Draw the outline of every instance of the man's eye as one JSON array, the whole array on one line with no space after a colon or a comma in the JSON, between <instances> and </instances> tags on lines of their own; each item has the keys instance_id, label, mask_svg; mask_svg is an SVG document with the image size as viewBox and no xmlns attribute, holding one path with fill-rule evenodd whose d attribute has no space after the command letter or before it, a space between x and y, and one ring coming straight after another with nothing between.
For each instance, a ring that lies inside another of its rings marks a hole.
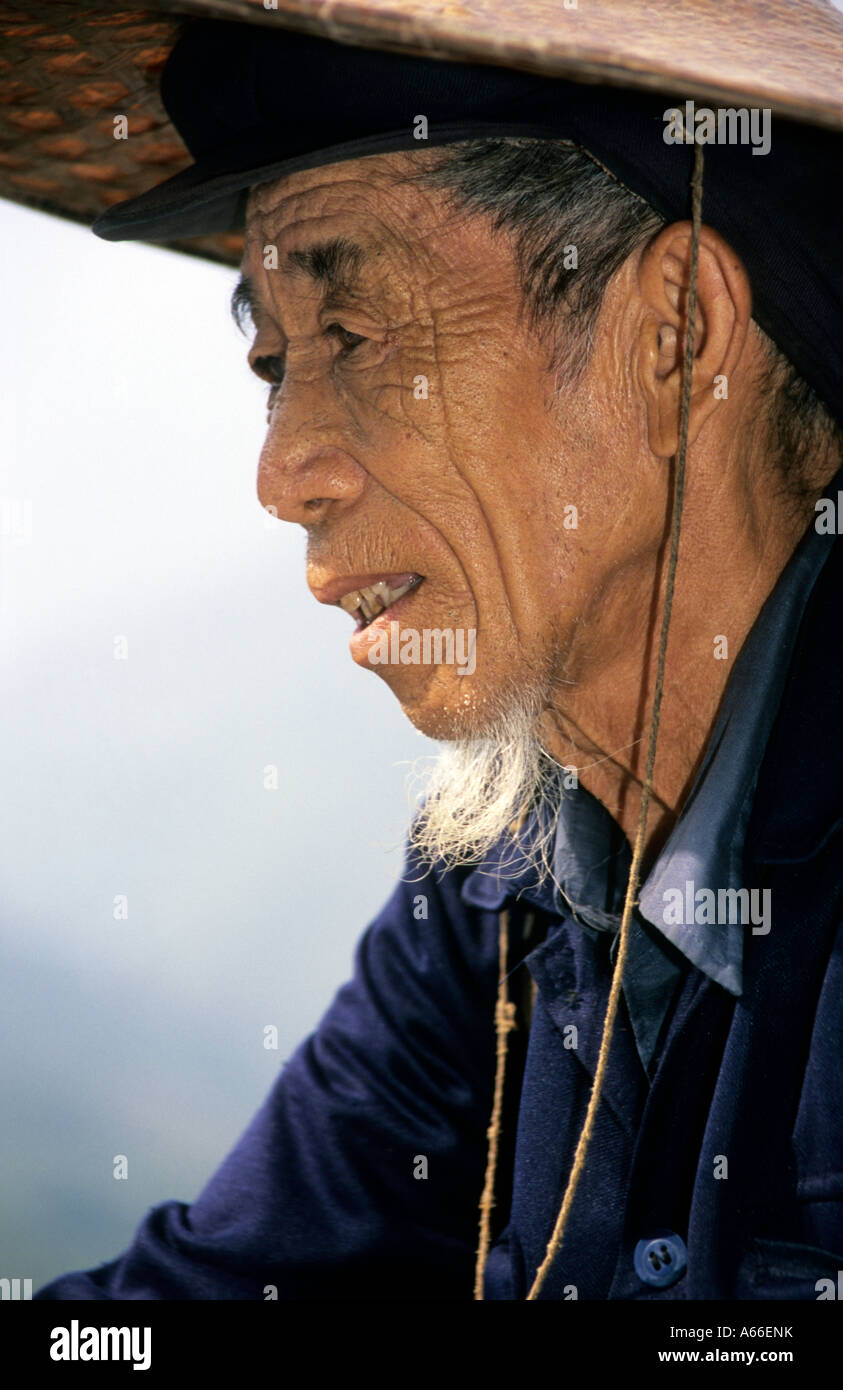
<instances>
[{"instance_id":1,"label":"man's eye","mask_svg":"<svg viewBox=\"0 0 843 1390\"><path fill-rule=\"evenodd\" d=\"M350 352L367 340L364 335L354 333L335 322L328 325L325 331L335 337L340 343L344 350Z\"/></svg>"},{"instance_id":2,"label":"man's eye","mask_svg":"<svg viewBox=\"0 0 843 1390\"><path fill-rule=\"evenodd\" d=\"M276 355L266 355L255 359L252 364L252 368L262 379L270 384L270 388L267 400L267 407L268 417L274 405L276 395L283 382L285 368L284 357Z\"/></svg>"},{"instance_id":3,"label":"man's eye","mask_svg":"<svg viewBox=\"0 0 843 1390\"><path fill-rule=\"evenodd\" d=\"M268 417L274 407L276 396L284 380L285 366L283 357L266 355L255 359L253 369L270 384L267 401ZM339 342L344 353L350 353L368 340L365 335L355 333L347 329L337 321L328 325L325 331Z\"/></svg>"}]
</instances>

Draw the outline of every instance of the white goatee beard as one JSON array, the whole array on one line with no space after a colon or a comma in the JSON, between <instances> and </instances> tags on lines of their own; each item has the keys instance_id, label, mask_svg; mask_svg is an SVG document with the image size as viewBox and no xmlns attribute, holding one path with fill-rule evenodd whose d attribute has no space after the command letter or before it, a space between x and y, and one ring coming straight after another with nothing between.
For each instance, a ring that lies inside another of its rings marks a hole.
<instances>
[{"instance_id":1,"label":"white goatee beard","mask_svg":"<svg viewBox=\"0 0 843 1390\"><path fill-rule=\"evenodd\" d=\"M413 780L421 807L410 828L410 842L426 860L449 867L481 860L504 834L520 823L529 809L538 809L543 830L519 856L519 871L528 861L549 870L548 855L562 795L561 768L544 750L536 733L541 702L532 696L514 696L507 709L490 723L482 736L449 741L427 769L414 771Z\"/></svg>"}]
</instances>

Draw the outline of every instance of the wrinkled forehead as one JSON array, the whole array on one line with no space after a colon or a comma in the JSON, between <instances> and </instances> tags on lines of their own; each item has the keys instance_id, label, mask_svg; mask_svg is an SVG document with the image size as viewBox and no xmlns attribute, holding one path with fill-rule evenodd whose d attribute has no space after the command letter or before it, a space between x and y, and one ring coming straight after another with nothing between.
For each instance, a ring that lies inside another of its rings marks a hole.
<instances>
[{"instance_id":1,"label":"wrinkled forehead","mask_svg":"<svg viewBox=\"0 0 843 1390\"><path fill-rule=\"evenodd\" d=\"M419 180L432 152L400 152L347 161L293 174L253 187L249 194L242 272L260 294L284 297L294 284L317 286L330 302L340 303L352 299L382 301L390 313L412 316L452 307L469 296L487 301L495 294L509 296L520 293L518 270L508 239L499 235L486 215L468 210L441 189Z\"/></svg>"},{"instance_id":2,"label":"wrinkled forehead","mask_svg":"<svg viewBox=\"0 0 843 1390\"><path fill-rule=\"evenodd\" d=\"M436 223L432 197L402 179L407 170L406 160L392 155L379 155L298 172L252 187L248 197L245 234L245 259L261 254L266 244L276 245L281 259L304 244L343 235L370 248L396 251L424 234Z\"/></svg>"}]
</instances>

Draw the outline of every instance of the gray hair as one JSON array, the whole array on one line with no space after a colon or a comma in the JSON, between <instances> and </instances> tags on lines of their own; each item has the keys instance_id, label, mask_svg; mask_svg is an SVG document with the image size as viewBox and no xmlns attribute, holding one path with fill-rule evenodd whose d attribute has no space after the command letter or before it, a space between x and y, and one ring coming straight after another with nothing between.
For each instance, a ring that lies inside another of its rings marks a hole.
<instances>
[{"instance_id":1,"label":"gray hair","mask_svg":"<svg viewBox=\"0 0 843 1390\"><path fill-rule=\"evenodd\" d=\"M562 374L563 384L575 381L589 362L594 330L608 283L629 255L666 225L664 219L643 199L630 191L583 150L564 141L515 138L471 140L423 152L409 160L408 180L443 191L456 206L488 215L495 229L510 233L530 324L536 331L549 330L552 345L549 369ZM768 336L753 322L761 347L761 365L757 382L768 432L770 460L789 491L811 491L804 480L803 465L843 454L843 434L823 402ZM564 245L587 249L575 268L565 268L562 251Z\"/></svg>"}]
</instances>

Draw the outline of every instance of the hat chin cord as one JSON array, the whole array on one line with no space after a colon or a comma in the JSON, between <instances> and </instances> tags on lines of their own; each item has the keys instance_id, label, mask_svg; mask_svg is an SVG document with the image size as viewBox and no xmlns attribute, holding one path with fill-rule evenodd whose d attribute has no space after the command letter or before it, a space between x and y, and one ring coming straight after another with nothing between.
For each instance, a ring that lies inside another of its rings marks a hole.
<instances>
[{"instance_id":1,"label":"hat chin cord","mask_svg":"<svg viewBox=\"0 0 843 1390\"><path fill-rule=\"evenodd\" d=\"M665 673L665 664L677 564L684 491L694 351L703 172L703 146L695 143L691 184L692 231L679 435L665 594L645 772L641 794L639 816L618 940L618 946L592 1089L583 1126L577 1143L572 1168L546 1252L527 1295L527 1301L536 1301L561 1246L578 1186L585 1167L606 1076L628 950L631 917L639 885L652 788ZM473 1298L482 1302L484 1273L490 1245L491 1218L499 1145L508 1035L515 1025L515 1006L507 997L508 913L500 913L499 950L499 985L496 1012L497 1061L492 1115L487 1133L489 1143L484 1187L480 1202L480 1227Z\"/></svg>"}]
</instances>

